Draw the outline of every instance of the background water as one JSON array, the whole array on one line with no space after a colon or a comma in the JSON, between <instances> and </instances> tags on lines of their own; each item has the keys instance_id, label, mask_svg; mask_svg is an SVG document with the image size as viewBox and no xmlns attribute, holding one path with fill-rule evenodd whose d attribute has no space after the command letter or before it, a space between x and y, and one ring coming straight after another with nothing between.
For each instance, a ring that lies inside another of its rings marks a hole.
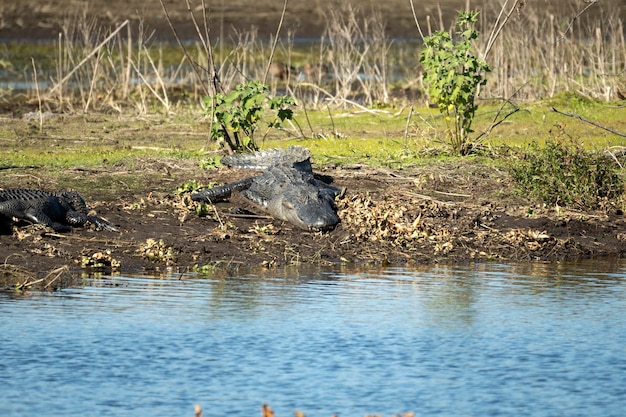
<instances>
[{"instance_id":1,"label":"background water","mask_svg":"<svg viewBox=\"0 0 626 417\"><path fill-rule=\"evenodd\" d=\"M188 276L164 279L113 277L90 280L84 288L28 296L0 295L0 416L193 416L193 404L202 404L205 416L259 416L262 403L268 403L278 417L291 416L296 409L313 416L380 414L384 417L413 410L417 416L623 416L626 409L626 264L618 261L575 264L475 265L456 267L433 267L415 270L386 269L364 272L329 270L295 271L215 278Z\"/></svg>"}]
</instances>

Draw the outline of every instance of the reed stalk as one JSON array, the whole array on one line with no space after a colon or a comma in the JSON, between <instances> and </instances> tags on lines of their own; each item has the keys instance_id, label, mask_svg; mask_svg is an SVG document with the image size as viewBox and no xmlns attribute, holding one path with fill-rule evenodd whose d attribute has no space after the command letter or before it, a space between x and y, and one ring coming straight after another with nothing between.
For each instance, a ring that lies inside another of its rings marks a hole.
<instances>
[{"instance_id":1,"label":"reed stalk","mask_svg":"<svg viewBox=\"0 0 626 417\"><path fill-rule=\"evenodd\" d=\"M202 21L198 21L187 4L199 38L193 43L179 41L181 54L173 64L164 62L162 45L151 41L140 24L138 30L127 20L106 33L82 13L67 19L55 44L53 64L24 70L25 80L33 70L38 81L31 92L41 105L64 111L72 111L76 105L82 112L110 109L120 112L130 106L144 113L156 104L167 112L173 111L175 104L171 89L185 90L187 100L198 102L218 87L227 90L248 79L267 79L270 62L281 62L297 70L290 71L286 80L271 81L306 102L310 108L329 106L349 107L352 101L365 106L391 103L393 92L404 88L419 89L421 69L417 60L420 45L388 39L385 33L385 22L376 10L366 13L341 0L326 16L327 26L319 41L308 51L294 51L295 33L282 34L281 21L269 42L260 38L256 29L237 33L231 40L210 38L208 7L202 7ZM555 14L548 16L520 0L505 0L502 5L494 0L483 4L478 29L482 34L476 46L492 68L487 84L481 88L481 98L513 98L519 101L548 98L563 94L576 94L595 100L612 101L626 94L626 47L623 22L614 14L598 13L598 20L577 18L587 11L604 7L600 1L586 2L576 13L576 17ZM452 22L444 22L442 13L435 10L425 23L416 21L416 38L429 35L435 27L448 28ZM51 80L51 86L40 90L43 80ZM289 4L284 0L283 16ZM403 105L413 104L409 97Z\"/></svg>"}]
</instances>

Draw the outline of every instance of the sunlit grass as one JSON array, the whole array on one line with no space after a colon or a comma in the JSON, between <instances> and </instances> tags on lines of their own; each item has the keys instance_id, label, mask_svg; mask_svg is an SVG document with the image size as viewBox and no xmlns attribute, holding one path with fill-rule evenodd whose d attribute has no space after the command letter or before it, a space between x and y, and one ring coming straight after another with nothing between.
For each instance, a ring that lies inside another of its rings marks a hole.
<instances>
[{"instance_id":1,"label":"sunlit grass","mask_svg":"<svg viewBox=\"0 0 626 417\"><path fill-rule=\"evenodd\" d=\"M393 109L387 112L366 112L358 110L326 112L322 111L308 112L308 117L314 129L302 128L308 139L296 141L309 147L313 153L330 162L342 163L341 161L358 162L387 166L405 163L421 163L427 154L423 151L430 148L447 149L446 122L436 109L420 107L414 109L408 124L409 109ZM492 130L480 143L484 146L501 146L524 147L534 143L542 144L549 139L570 140L590 150L599 150L609 146L626 145L626 139L583 121L556 113L552 107L567 113L573 113L620 132L626 132L626 120L623 107L560 96L555 100L520 104L520 110ZM492 104L482 104L476 114L473 137L490 127L500 107ZM281 145L281 140L267 141L266 146ZM303 115L301 111L295 117L302 126Z\"/></svg>"},{"instance_id":2,"label":"sunlit grass","mask_svg":"<svg viewBox=\"0 0 626 417\"><path fill-rule=\"evenodd\" d=\"M208 152L220 151L219 145L208 141L209 122L198 108L181 108L173 115L148 118L139 115L115 116L54 116L44 121L42 133L33 127L33 121L16 119L0 124L0 166L85 167L113 164L125 159L152 155L184 159L204 158ZM411 164L423 164L434 157L449 157L444 118L436 110L427 107L393 108L375 112L356 109L342 111L306 110L301 107L296 108L294 124L281 131L274 129L263 141L261 137L256 138L261 148L267 148L297 144L310 148L317 162L338 165L361 163L375 166L396 167ZM610 146L626 146L626 139L583 121L556 113L552 108L568 113L573 113L620 132L626 132L626 120L623 107L581 100L569 97L554 100L520 104L520 110L496 127L479 145L485 148L503 146L522 147L552 139L572 141L590 150L599 150ZM499 107L487 103L480 106L476 116L474 137L489 127Z\"/></svg>"}]
</instances>

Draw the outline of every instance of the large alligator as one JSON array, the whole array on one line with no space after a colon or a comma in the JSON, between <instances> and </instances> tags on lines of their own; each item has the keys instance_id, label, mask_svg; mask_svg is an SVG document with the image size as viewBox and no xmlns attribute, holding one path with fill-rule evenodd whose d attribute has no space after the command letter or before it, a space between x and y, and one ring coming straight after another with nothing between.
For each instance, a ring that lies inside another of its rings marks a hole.
<instances>
[{"instance_id":1,"label":"large alligator","mask_svg":"<svg viewBox=\"0 0 626 417\"><path fill-rule=\"evenodd\" d=\"M77 192L69 191L62 191L51 193L41 190L21 189L0 190L0 220L9 221L14 218L44 225L49 227L58 232L70 231L72 226L83 226L88 222L94 225L99 229L117 231L118 229L107 221L95 215L89 215L85 201Z\"/></svg>"},{"instance_id":2,"label":"large alligator","mask_svg":"<svg viewBox=\"0 0 626 417\"><path fill-rule=\"evenodd\" d=\"M339 188L328 184L316 178L313 173L310 160L311 154L308 149L298 146L291 146L286 148L268 150L247 154L225 156L221 159L222 164L233 167L257 170L264 170L262 174L224 185L199 191L191 195L192 200L213 203L227 199L236 191L265 210L275 218L289 222L302 229L327 231L333 229L339 222L333 199L343 191Z\"/></svg>"}]
</instances>

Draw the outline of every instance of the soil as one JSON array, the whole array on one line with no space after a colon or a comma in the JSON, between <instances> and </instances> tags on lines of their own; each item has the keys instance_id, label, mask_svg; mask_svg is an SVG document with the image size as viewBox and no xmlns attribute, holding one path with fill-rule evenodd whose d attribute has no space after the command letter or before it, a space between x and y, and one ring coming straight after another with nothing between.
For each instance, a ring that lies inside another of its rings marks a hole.
<instances>
[{"instance_id":1,"label":"soil","mask_svg":"<svg viewBox=\"0 0 626 417\"><path fill-rule=\"evenodd\" d=\"M622 256L626 251L626 223L620 210L609 208L595 212L548 208L518 196L506 172L470 160L461 164L437 164L400 170L377 169L362 165L340 167L315 165L315 172L330 178L347 192L336 201L341 224L329 233L303 231L270 218L239 195L210 209L205 217L196 215L186 196L175 193L177 186L193 178L203 184L229 182L249 174L229 169L199 170L197 160L147 157L131 164L106 164L100 169L77 168L65 173L93 210L120 228L118 232L78 228L68 233L55 233L37 225L15 224L0 231L0 287L15 286L15 282L30 285L58 270L75 277L96 272L138 273L230 270L234 268L274 268L289 265L408 265L443 262L562 260L602 256ZM15 2L1 6L0 38L54 38L68 12L58 0ZM158 2L142 3L97 0L89 3L89 10L102 22L114 24L123 18L142 19L161 36L171 36ZM255 1L255 10L264 10L268 13L249 13L251 1L242 0L221 8L221 26L233 29L258 25L264 32L273 33L282 8L271 2ZM298 36L319 37L325 1L291 2L286 24L298 28ZM0 188L26 187L54 190L59 186L58 177L50 177L38 167L26 168L0 167ZM413 34L413 19L405 10L391 7L398 2L389 1L383 11L387 20L392 19L391 35ZM182 32L193 34L184 2L167 0L167 7ZM106 191L89 185L99 183L99 179L115 184ZM449 12L458 8L454 2L444 2ZM132 7L134 14L123 13Z\"/></svg>"},{"instance_id":2,"label":"soil","mask_svg":"<svg viewBox=\"0 0 626 417\"><path fill-rule=\"evenodd\" d=\"M329 233L303 231L271 218L239 196L209 208L207 216L199 216L192 209L187 192L180 195L173 190L191 178L205 184L227 182L242 178L250 173L222 167L214 170L200 170L194 160L147 157L131 168L123 165L70 173L77 178L117 177L118 184L132 181L131 177L140 174L147 179L142 187L120 188L114 195L99 195L97 190L81 189L81 193L95 212L119 227L119 232L97 231L89 227L77 228L67 233L56 233L39 225L15 224L0 234L0 258L5 264L5 276L18 276L28 270L39 276L62 267L75 276L95 272L146 273L227 270L252 267L273 268L291 265L410 265L444 262L564 260L603 256L620 256L626 252L625 220L620 211L598 212L545 209L509 192L514 188L505 172L473 162L451 165L443 164L400 170L378 169L357 165L342 168L316 166L315 171L347 191L336 200L341 223ZM32 185L34 177L40 189L52 189L40 171L27 169L6 169L0 180L0 187Z\"/></svg>"}]
</instances>

